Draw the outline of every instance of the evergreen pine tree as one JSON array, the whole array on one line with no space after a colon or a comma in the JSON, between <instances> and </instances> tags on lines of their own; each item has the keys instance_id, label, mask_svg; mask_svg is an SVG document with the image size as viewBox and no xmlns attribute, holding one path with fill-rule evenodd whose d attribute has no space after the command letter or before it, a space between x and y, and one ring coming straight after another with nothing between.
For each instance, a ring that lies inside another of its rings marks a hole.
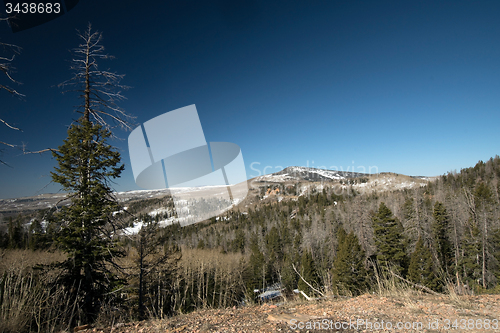
<instances>
[{"instance_id":1,"label":"evergreen pine tree","mask_svg":"<svg viewBox=\"0 0 500 333\"><path fill-rule=\"evenodd\" d=\"M403 235L403 228L399 220L394 217L390 209L382 202L377 213L372 218L374 233L375 244L377 249L376 257L382 269L389 269L393 268L396 272L395 273L404 275L405 273L407 259L405 252L405 245Z\"/></svg>"},{"instance_id":2,"label":"evergreen pine tree","mask_svg":"<svg viewBox=\"0 0 500 333\"><path fill-rule=\"evenodd\" d=\"M481 263L482 256L481 253L481 233L479 228L471 219L466 229L465 235L462 241L464 253L459 262L460 273L464 281L471 287L475 287L480 283L482 274Z\"/></svg>"},{"instance_id":3,"label":"evergreen pine tree","mask_svg":"<svg viewBox=\"0 0 500 333\"><path fill-rule=\"evenodd\" d=\"M493 269L493 273L496 279L497 287L500 287L500 229L497 229L492 233L491 240L494 245L493 248L493 263L494 261Z\"/></svg>"},{"instance_id":4,"label":"evergreen pine tree","mask_svg":"<svg viewBox=\"0 0 500 333\"><path fill-rule=\"evenodd\" d=\"M439 290L440 286L439 279L436 275L433 268L433 263L431 251L428 247L424 245L423 238L422 240L421 236L417 242L415 250L412 254L410 259L410 263L408 271L408 279L416 283L423 285L433 290Z\"/></svg>"},{"instance_id":5,"label":"evergreen pine tree","mask_svg":"<svg viewBox=\"0 0 500 333\"><path fill-rule=\"evenodd\" d=\"M25 247L25 234L24 230L22 226L22 218L20 214L14 221L12 217L9 218L8 227L8 231L9 239L8 248L15 249L20 249Z\"/></svg>"},{"instance_id":6,"label":"evergreen pine tree","mask_svg":"<svg viewBox=\"0 0 500 333\"><path fill-rule=\"evenodd\" d=\"M41 223L37 218L33 219L29 228L29 232L28 245L31 250L36 250L45 246L44 241L44 234L43 229Z\"/></svg>"},{"instance_id":7,"label":"evergreen pine tree","mask_svg":"<svg viewBox=\"0 0 500 333\"><path fill-rule=\"evenodd\" d=\"M309 286L309 285L303 281L306 280L310 285L315 286L318 281L318 277L315 264L311 253L307 249L303 253L301 260L301 268L300 270L302 278L305 280L299 279L298 284L298 290L305 292L310 298L313 294L313 290Z\"/></svg>"},{"instance_id":8,"label":"evergreen pine tree","mask_svg":"<svg viewBox=\"0 0 500 333\"><path fill-rule=\"evenodd\" d=\"M126 128L130 128L130 117L115 103L124 98L118 90L126 88L119 83L124 76L98 69L98 60L113 58L103 52L105 48L101 45L102 33L93 32L90 23L85 32L78 35L83 41L74 51L73 66L74 76L59 86L72 86L82 99L79 109L83 116L68 128L68 136L58 150L49 149L57 160L58 166L52 174L53 181L60 184L65 191L69 192L70 205L62 208L58 218L62 221L56 240L57 245L67 254L68 259L61 264L65 272L62 282L71 290L73 297L82 299L82 322L91 322L96 318L105 296L122 282L109 268L117 266L114 259L123 255L117 244L116 236L118 225L113 212L120 210L120 206L114 196L110 187L110 182L119 176L125 167L120 162L120 155L107 141L111 134L108 119Z\"/></svg>"},{"instance_id":9,"label":"evergreen pine tree","mask_svg":"<svg viewBox=\"0 0 500 333\"><path fill-rule=\"evenodd\" d=\"M363 291L367 286L367 272L364 265L365 254L360 245L357 236L352 232L347 234L341 225L337 232L337 239L338 243L335 260L333 264L332 281L334 288L339 293L345 291L356 295Z\"/></svg>"},{"instance_id":10,"label":"evergreen pine tree","mask_svg":"<svg viewBox=\"0 0 500 333\"><path fill-rule=\"evenodd\" d=\"M297 275L293 269L293 264L292 255L286 254L288 255L285 255L282 267L280 274L281 280L281 282L286 290L290 292L294 289L297 284Z\"/></svg>"},{"instance_id":11,"label":"evergreen pine tree","mask_svg":"<svg viewBox=\"0 0 500 333\"><path fill-rule=\"evenodd\" d=\"M106 141L111 134L100 125L94 125L83 116L77 123L72 125L68 131L68 137L53 155L58 160L58 166L52 174L53 181L60 184L64 190L70 192L71 204L62 208L59 216L63 223L62 228L56 240L57 244L67 255L68 259L61 264L65 271L63 283L72 289L76 298L76 291L79 291L83 300L82 308L84 312L83 321L91 321L96 318L105 294L113 290L120 281L108 268L114 263L114 258L123 255L114 238L113 211L121 210L108 184L110 180L119 177L124 168L120 163L120 154L111 147Z\"/></svg>"},{"instance_id":12,"label":"evergreen pine tree","mask_svg":"<svg viewBox=\"0 0 500 333\"><path fill-rule=\"evenodd\" d=\"M257 234L253 233L251 239L250 244L250 248L251 252L249 260L250 272L250 276L248 280L248 288L252 290L255 289L261 289L265 288L265 286L268 274L267 273L267 267L263 253L259 250L258 238Z\"/></svg>"},{"instance_id":13,"label":"evergreen pine tree","mask_svg":"<svg viewBox=\"0 0 500 333\"><path fill-rule=\"evenodd\" d=\"M440 266L445 273L449 273L448 270L452 262L452 246L447 234L449 226L449 218L445 207L441 202L437 201L434 207L433 216L434 220L432 224L433 241L433 245L436 252L439 263Z\"/></svg>"},{"instance_id":14,"label":"evergreen pine tree","mask_svg":"<svg viewBox=\"0 0 500 333\"><path fill-rule=\"evenodd\" d=\"M232 251L235 252L240 252L243 254L245 250L245 242L246 240L244 232L242 227L241 227L236 230L235 234L235 238L232 242Z\"/></svg>"},{"instance_id":15,"label":"evergreen pine tree","mask_svg":"<svg viewBox=\"0 0 500 333\"><path fill-rule=\"evenodd\" d=\"M273 262L278 261L278 262L282 260L283 253L282 252L283 250L280 235L278 230L274 225L270 230L265 236L266 243L266 247L268 255L269 260Z\"/></svg>"}]
</instances>

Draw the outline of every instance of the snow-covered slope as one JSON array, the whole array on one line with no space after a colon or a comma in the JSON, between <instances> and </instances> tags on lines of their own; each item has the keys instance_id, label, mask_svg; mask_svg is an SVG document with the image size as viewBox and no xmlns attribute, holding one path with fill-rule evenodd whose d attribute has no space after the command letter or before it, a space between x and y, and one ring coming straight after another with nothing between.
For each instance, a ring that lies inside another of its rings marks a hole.
<instances>
[{"instance_id":1,"label":"snow-covered slope","mask_svg":"<svg viewBox=\"0 0 500 333\"><path fill-rule=\"evenodd\" d=\"M341 171L320 169L305 167L289 167L279 172L254 178L253 183L254 188L268 187L272 184L287 183L300 183L301 185L297 194L298 196L306 194L314 190L321 191L325 185L334 187L339 194L345 191L355 190L361 193L368 193L376 191L392 191L396 190L416 188L424 186L436 177L410 176L392 173L367 174L345 171ZM262 197L267 199L267 194Z\"/></svg>"},{"instance_id":2,"label":"snow-covered slope","mask_svg":"<svg viewBox=\"0 0 500 333\"><path fill-rule=\"evenodd\" d=\"M260 176L254 179L255 181L266 182L274 182L297 181L323 181L340 180L350 178L366 177L369 174L366 174L348 171L343 171L320 169L308 167L303 167L291 166L293 167L288 167L281 171L272 174Z\"/></svg>"}]
</instances>

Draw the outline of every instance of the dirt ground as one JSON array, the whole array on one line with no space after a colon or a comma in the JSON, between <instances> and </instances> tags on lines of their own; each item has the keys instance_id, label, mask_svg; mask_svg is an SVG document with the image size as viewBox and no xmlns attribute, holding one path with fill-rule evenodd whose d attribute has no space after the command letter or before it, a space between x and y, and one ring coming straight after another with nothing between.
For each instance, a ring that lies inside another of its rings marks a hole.
<instances>
[{"instance_id":1,"label":"dirt ground","mask_svg":"<svg viewBox=\"0 0 500 333\"><path fill-rule=\"evenodd\" d=\"M410 296L386 297L366 294L355 298L330 298L313 302L297 301L249 306L237 308L202 310L162 320L151 320L124 324L120 322L111 328L90 328L79 331L85 333L94 332L111 333L202 332L370 332L500 332L500 295L462 296L437 296L422 294L415 294Z\"/></svg>"}]
</instances>

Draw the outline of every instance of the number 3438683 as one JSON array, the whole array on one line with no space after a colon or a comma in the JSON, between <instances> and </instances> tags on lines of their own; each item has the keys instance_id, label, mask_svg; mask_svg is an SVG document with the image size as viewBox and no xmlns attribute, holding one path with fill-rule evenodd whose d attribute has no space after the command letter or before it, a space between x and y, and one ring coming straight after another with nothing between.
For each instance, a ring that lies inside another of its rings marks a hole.
<instances>
[{"instance_id":1,"label":"number 3438683","mask_svg":"<svg viewBox=\"0 0 500 333\"><path fill-rule=\"evenodd\" d=\"M31 14L45 14L43 13L50 14L54 13L57 14L61 12L61 3L14 3L16 4L10 3L5 3L6 11L7 14L14 14L19 13L26 14L30 13Z\"/></svg>"}]
</instances>

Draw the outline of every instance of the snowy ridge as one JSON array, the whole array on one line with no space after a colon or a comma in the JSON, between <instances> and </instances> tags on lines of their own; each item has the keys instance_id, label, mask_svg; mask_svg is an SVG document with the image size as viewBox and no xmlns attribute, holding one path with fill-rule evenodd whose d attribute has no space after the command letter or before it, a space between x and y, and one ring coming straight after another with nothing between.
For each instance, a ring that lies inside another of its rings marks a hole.
<instances>
[{"instance_id":1,"label":"snowy ridge","mask_svg":"<svg viewBox=\"0 0 500 333\"><path fill-rule=\"evenodd\" d=\"M278 182L292 181L296 180L296 178L292 176L291 176L286 173L287 174L271 174L257 177L256 180L259 181Z\"/></svg>"},{"instance_id":2,"label":"snowy ridge","mask_svg":"<svg viewBox=\"0 0 500 333\"><path fill-rule=\"evenodd\" d=\"M357 172L332 170L320 169L308 167L303 167L291 166L293 167L288 167L281 171L271 174L260 176L255 178L255 181L266 182L274 182L297 181L324 181L341 180L349 178L356 178L369 176L368 174L358 173Z\"/></svg>"},{"instance_id":3,"label":"snowy ridge","mask_svg":"<svg viewBox=\"0 0 500 333\"><path fill-rule=\"evenodd\" d=\"M383 191L407 189L422 187L427 185L428 179L423 177L420 178L400 176L387 174L379 175L379 177L370 179L368 182L364 183L356 184L352 185L353 187L362 192L377 191Z\"/></svg>"}]
</instances>

